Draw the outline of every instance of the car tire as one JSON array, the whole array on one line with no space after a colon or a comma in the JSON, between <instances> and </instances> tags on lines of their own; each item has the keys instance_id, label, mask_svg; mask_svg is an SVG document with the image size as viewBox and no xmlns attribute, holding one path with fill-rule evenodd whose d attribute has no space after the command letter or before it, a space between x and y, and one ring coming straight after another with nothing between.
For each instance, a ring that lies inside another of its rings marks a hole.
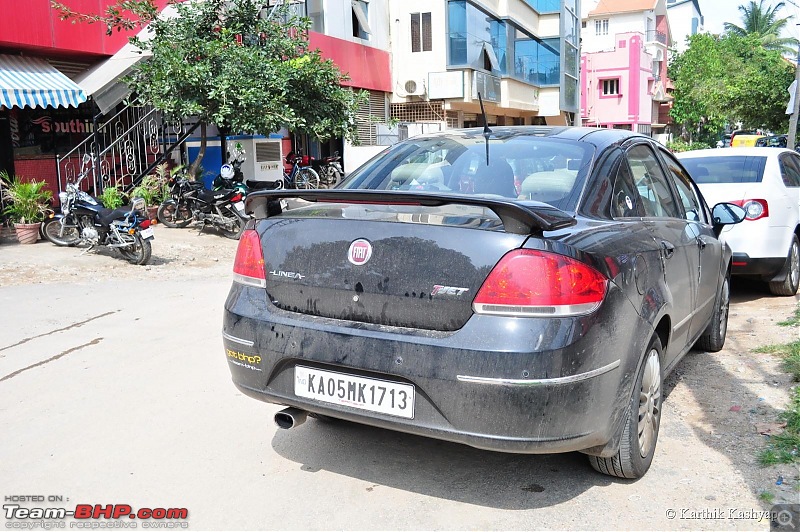
<instances>
[{"instance_id":1,"label":"car tire","mask_svg":"<svg viewBox=\"0 0 800 532\"><path fill-rule=\"evenodd\" d=\"M710 352L718 352L723 348L726 337L729 310L730 290L730 281L727 275L724 279L717 298L711 321L706 329L696 343L696 348Z\"/></svg>"},{"instance_id":2,"label":"car tire","mask_svg":"<svg viewBox=\"0 0 800 532\"><path fill-rule=\"evenodd\" d=\"M783 281L769 282L769 290L773 295L784 296L793 296L797 293L800 282L800 241L798 241L798 237L794 234L787 259L787 273L786 277Z\"/></svg>"},{"instance_id":3,"label":"car tire","mask_svg":"<svg viewBox=\"0 0 800 532\"><path fill-rule=\"evenodd\" d=\"M621 478L634 479L642 477L651 465L657 443L662 405L663 376L661 366L662 345L658 336L654 334L648 345L632 394L621 430L620 447L616 455L606 458L594 456L588 457L592 467L599 472L607 475Z\"/></svg>"}]
</instances>

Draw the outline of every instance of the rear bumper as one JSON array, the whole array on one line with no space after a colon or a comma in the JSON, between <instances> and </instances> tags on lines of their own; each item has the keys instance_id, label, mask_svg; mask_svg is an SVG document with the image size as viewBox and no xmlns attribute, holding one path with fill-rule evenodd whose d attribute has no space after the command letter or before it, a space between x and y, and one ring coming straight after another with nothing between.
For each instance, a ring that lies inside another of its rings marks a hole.
<instances>
[{"instance_id":1,"label":"rear bumper","mask_svg":"<svg viewBox=\"0 0 800 532\"><path fill-rule=\"evenodd\" d=\"M750 277L765 281L771 281L781 274L786 261L786 257L768 258L755 258L751 257L746 253L732 253L732 275L738 275Z\"/></svg>"},{"instance_id":2,"label":"rear bumper","mask_svg":"<svg viewBox=\"0 0 800 532\"><path fill-rule=\"evenodd\" d=\"M618 290L612 289L602 307L594 315L577 318L544 319L473 316L461 330L445 333L377 326L286 312L266 302L266 290L234 284L226 302L223 324L223 341L233 381L239 390L253 398L378 427L466 444L474 447L504 452L543 453L576 451L605 445L618 431L629 400L639 360L652 331ZM413 420L295 396L295 365L413 385L416 391Z\"/></svg>"}]
</instances>

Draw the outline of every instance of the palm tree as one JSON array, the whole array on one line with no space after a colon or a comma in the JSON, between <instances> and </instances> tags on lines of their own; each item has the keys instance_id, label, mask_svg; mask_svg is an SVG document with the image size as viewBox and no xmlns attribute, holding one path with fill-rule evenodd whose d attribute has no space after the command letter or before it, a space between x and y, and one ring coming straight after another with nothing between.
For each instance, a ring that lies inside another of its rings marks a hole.
<instances>
[{"instance_id":1,"label":"palm tree","mask_svg":"<svg viewBox=\"0 0 800 532\"><path fill-rule=\"evenodd\" d=\"M758 35L765 49L777 50L785 54L795 54L798 41L793 38L781 37L782 32L792 17L778 18L778 13L785 5L785 1L779 1L774 7L764 6L765 0L756 1L751 0L749 6L739 4L738 8L742 15L742 26L726 22L724 26L726 33L739 36Z\"/></svg>"}]
</instances>

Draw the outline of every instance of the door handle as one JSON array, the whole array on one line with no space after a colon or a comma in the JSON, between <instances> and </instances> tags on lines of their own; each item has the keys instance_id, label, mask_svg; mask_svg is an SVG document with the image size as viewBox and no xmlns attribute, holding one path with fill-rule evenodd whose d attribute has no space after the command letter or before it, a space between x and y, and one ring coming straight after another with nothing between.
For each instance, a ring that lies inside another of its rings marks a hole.
<instances>
[{"instance_id":1,"label":"door handle","mask_svg":"<svg viewBox=\"0 0 800 532\"><path fill-rule=\"evenodd\" d=\"M668 241L662 240L661 244L664 256L664 257L668 259L672 257L675 251L675 246Z\"/></svg>"}]
</instances>

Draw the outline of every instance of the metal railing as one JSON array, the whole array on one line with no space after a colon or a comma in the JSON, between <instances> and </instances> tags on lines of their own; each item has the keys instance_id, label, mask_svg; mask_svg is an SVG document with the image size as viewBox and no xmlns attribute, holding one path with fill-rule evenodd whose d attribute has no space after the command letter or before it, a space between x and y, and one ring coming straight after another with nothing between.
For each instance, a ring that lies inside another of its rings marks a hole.
<instances>
[{"instance_id":1,"label":"metal railing","mask_svg":"<svg viewBox=\"0 0 800 532\"><path fill-rule=\"evenodd\" d=\"M646 33L646 42L657 42L666 46L667 44L667 38L666 34L660 31L656 30L648 30Z\"/></svg>"},{"instance_id":2,"label":"metal railing","mask_svg":"<svg viewBox=\"0 0 800 532\"><path fill-rule=\"evenodd\" d=\"M134 186L184 140L197 126L187 130L181 120L165 121L161 114L152 107L130 104L103 123L99 123L99 117L95 117L93 133L64 155L57 159L58 184L59 192L79 174L84 154L90 154L94 162L93 180L89 185L89 191L98 196L106 186L114 186L127 190Z\"/></svg>"}]
</instances>

